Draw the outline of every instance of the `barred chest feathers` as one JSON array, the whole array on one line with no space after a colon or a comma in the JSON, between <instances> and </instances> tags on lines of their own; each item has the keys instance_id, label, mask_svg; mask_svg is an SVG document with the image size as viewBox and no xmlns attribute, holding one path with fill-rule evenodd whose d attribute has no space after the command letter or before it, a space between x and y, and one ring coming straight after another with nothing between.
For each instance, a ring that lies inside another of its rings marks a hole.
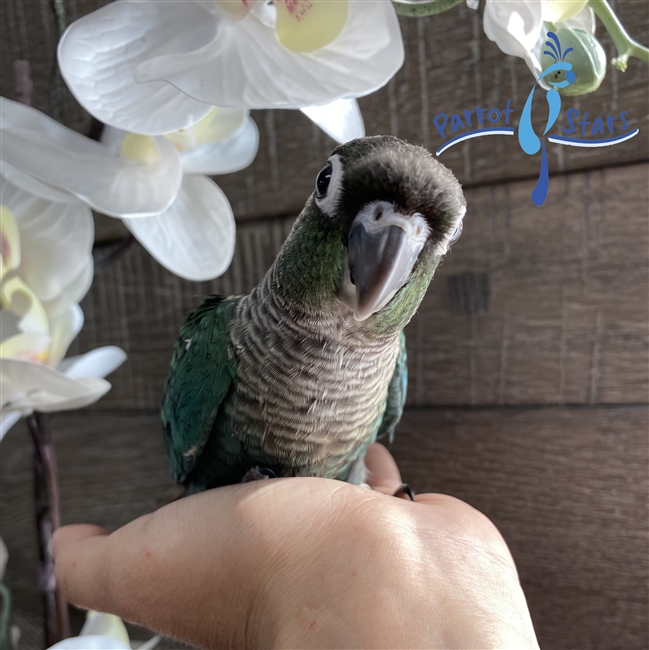
<instances>
[{"instance_id":1,"label":"barred chest feathers","mask_svg":"<svg viewBox=\"0 0 649 650\"><path fill-rule=\"evenodd\" d=\"M233 427L232 434L242 439L252 436L258 439L264 456L292 465L297 475L322 471L323 463L334 469L364 442L380 421L390 380L393 374L399 347L399 334L387 336L371 335L350 317L345 307L339 306L324 316L320 315L317 328L309 320L308 314L289 313L264 283L239 302L231 331L233 350L237 363L237 382L223 407Z\"/></svg>"}]
</instances>

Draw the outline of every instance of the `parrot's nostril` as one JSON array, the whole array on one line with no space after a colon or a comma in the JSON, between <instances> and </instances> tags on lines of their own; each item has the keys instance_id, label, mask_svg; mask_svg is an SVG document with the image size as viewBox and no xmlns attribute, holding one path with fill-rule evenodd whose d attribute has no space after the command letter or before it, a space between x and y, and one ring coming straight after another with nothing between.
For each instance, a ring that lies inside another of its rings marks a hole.
<instances>
[{"instance_id":1,"label":"parrot's nostril","mask_svg":"<svg viewBox=\"0 0 649 650\"><path fill-rule=\"evenodd\" d=\"M383 211L382 207L379 205L377 205L374 210L374 214L373 216L375 221L377 221L382 217Z\"/></svg>"}]
</instances>

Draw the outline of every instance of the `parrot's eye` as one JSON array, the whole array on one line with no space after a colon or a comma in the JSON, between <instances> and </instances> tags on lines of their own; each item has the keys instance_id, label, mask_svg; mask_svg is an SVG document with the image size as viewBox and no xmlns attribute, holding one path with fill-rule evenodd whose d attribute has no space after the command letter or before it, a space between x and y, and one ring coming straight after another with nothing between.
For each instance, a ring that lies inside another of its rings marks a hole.
<instances>
[{"instance_id":1,"label":"parrot's eye","mask_svg":"<svg viewBox=\"0 0 649 650\"><path fill-rule=\"evenodd\" d=\"M320 199L324 198L327 192L332 176L333 170L332 163L329 161L325 167L321 170L316 179L315 187L316 191L316 198Z\"/></svg>"},{"instance_id":2,"label":"parrot's eye","mask_svg":"<svg viewBox=\"0 0 649 650\"><path fill-rule=\"evenodd\" d=\"M339 154L334 154L329 159L325 167L321 170L316 179L315 186L315 202L324 215L334 218L336 212L336 206L339 198L343 176L342 162Z\"/></svg>"},{"instance_id":3,"label":"parrot's eye","mask_svg":"<svg viewBox=\"0 0 649 650\"><path fill-rule=\"evenodd\" d=\"M456 229L452 235L449 241L449 245L453 243L458 240L462 233L463 227L462 222L461 220Z\"/></svg>"}]
</instances>

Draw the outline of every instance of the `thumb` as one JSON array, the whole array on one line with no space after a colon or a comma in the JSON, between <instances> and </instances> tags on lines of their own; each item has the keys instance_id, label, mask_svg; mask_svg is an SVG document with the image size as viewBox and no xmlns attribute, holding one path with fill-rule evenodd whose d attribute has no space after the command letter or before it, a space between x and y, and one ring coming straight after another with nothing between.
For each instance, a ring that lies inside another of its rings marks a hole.
<instances>
[{"instance_id":1,"label":"thumb","mask_svg":"<svg viewBox=\"0 0 649 650\"><path fill-rule=\"evenodd\" d=\"M105 591L100 586L107 582L106 570L107 566L105 555L107 544L108 531L100 527L92 525L71 525L59 528L54 532L52 540L52 551L55 561L55 572L57 584L69 601L89 609L103 611L99 596Z\"/></svg>"},{"instance_id":2,"label":"thumb","mask_svg":"<svg viewBox=\"0 0 649 650\"><path fill-rule=\"evenodd\" d=\"M232 499L231 488L223 488L183 499L133 521L112 533L96 526L80 525L61 527L54 535L52 544L57 582L64 596L76 606L117 615L126 620L172 636L183 638L204 646L209 634L217 626L228 641L241 646L245 640L231 638L245 630L245 612L250 590L256 587L254 577L243 573L248 549L241 549L242 523L236 512L238 499ZM258 549L250 549L256 556Z\"/></svg>"}]
</instances>

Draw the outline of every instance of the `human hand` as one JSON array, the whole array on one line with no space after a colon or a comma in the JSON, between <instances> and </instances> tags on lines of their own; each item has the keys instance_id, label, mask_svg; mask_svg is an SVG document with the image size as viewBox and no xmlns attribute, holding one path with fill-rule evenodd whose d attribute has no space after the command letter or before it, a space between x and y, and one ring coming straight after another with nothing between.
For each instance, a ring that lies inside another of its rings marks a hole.
<instances>
[{"instance_id":1,"label":"human hand","mask_svg":"<svg viewBox=\"0 0 649 650\"><path fill-rule=\"evenodd\" d=\"M110 534L97 526L77 525L60 528L53 537L56 577L65 597L78 606L119 615L125 619L204 648L538 648L527 606L509 550L495 526L475 509L452 497L436 494L417 495L415 503L389 496L402 482L391 454L379 444L371 446L367 458L373 491L332 480L309 478L271 479L216 489L185 498L132 522Z\"/></svg>"}]
</instances>

